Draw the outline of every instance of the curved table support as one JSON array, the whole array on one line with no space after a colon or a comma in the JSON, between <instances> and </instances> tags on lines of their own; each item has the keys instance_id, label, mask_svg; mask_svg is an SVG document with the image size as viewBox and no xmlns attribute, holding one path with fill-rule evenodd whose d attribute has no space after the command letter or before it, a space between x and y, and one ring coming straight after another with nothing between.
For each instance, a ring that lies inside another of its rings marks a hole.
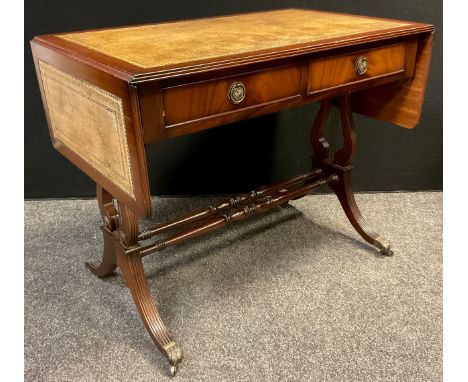
<instances>
[{"instance_id":1,"label":"curved table support","mask_svg":"<svg viewBox=\"0 0 468 382\"><path fill-rule=\"evenodd\" d=\"M146 277L144 271L141 256L138 252L129 255L125 254L120 246L117 250L117 262L126 280L136 306L144 324L155 344L168 360L170 365L171 375L175 375L178 365L181 361L183 356L180 347L175 343L164 324L159 314L155 303L150 293Z\"/></svg>"},{"instance_id":2,"label":"curved table support","mask_svg":"<svg viewBox=\"0 0 468 382\"><path fill-rule=\"evenodd\" d=\"M340 112L343 141L343 146L332 155L329 151L329 145L324 135L325 125L328 116L330 112L331 101L324 101L314 122L311 129L311 143L313 151L313 157L315 164L326 173L333 173L338 175L339 180L329 185L336 194L347 217L352 225L362 238L377 248L382 255L392 256L393 252L390 248L390 242L372 229L363 217L357 205L352 188L351 175L352 166L351 161L357 150L357 134L354 125L350 100L351 96L349 93L335 100Z\"/></svg>"},{"instance_id":3,"label":"curved table support","mask_svg":"<svg viewBox=\"0 0 468 382\"><path fill-rule=\"evenodd\" d=\"M373 230L362 215L356 202L352 188L351 181L351 170L341 172L341 173L335 170L339 178L339 182L330 185L330 186L337 196L346 215L352 225L362 238L378 249L382 255L392 256L393 252L390 248L390 244L388 240Z\"/></svg>"},{"instance_id":4,"label":"curved table support","mask_svg":"<svg viewBox=\"0 0 468 382\"><path fill-rule=\"evenodd\" d=\"M182 359L182 351L172 338L159 315L156 305L150 293L142 262L141 255L138 251L130 254L125 254L125 249L137 244L139 231L138 226L138 219L130 209L114 200L111 195L101 187L97 185L97 198L103 221L104 247L103 259L101 263L86 263L87 267L98 277L105 277L111 275L118 265L123 274L141 318L146 328L157 347L169 361L171 375L175 375L179 364Z\"/></svg>"},{"instance_id":5,"label":"curved table support","mask_svg":"<svg viewBox=\"0 0 468 382\"><path fill-rule=\"evenodd\" d=\"M101 262L96 261L94 262L87 262L86 266L90 269L92 273L99 277L107 277L113 275L115 270L117 267L117 263L115 251L115 235L118 217L117 211L114 204L114 200L110 194L99 185L97 187L97 199L103 223L102 229L104 238L104 245L103 258Z\"/></svg>"},{"instance_id":6,"label":"curved table support","mask_svg":"<svg viewBox=\"0 0 468 382\"><path fill-rule=\"evenodd\" d=\"M103 258L101 262L98 261L88 262L85 263L86 267L95 275L101 278L112 276L116 273L114 272L117 267L115 244L115 240L111 232L108 232L103 226L104 243Z\"/></svg>"}]
</instances>

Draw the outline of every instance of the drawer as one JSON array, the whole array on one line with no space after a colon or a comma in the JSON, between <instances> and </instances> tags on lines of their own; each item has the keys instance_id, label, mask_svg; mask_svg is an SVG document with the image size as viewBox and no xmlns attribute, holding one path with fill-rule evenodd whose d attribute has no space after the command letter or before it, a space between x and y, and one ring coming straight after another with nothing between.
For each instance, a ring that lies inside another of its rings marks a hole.
<instances>
[{"instance_id":1,"label":"drawer","mask_svg":"<svg viewBox=\"0 0 468 382\"><path fill-rule=\"evenodd\" d=\"M410 41L373 49L356 51L351 53L314 60L309 63L309 68L308 91L309 94L321 91L376 79L401 74L401 77L410 77L413 75L417 44L417 40Z\"/></svg>"},{"instance_id":2,"label":"drawer","mask_svg":"<svg viewBox=\"0 0 468 382\"><path fill-rule=\"evenodd\" d=\"M293 97L300 97L301 67L297 65L281 67L234 76L166 88L162 89L163 104L166 128L197 120L206 119L226 114L230 114L248 110Z\"/></svg>"}]
</instances>

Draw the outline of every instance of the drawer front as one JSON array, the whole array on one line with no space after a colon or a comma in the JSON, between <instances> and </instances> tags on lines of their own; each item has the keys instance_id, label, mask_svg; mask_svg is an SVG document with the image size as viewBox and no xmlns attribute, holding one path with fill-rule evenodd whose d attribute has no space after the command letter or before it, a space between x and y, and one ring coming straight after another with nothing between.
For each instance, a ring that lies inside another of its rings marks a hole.
<instances>
[{"instance_id":1,"label":"drawer front","mask_svg":"<svg viewBox=\"0 0 468 382\"><path fill-rule=\"evenodd\" d=\"M248 108L253 108L300 95L301 66L288 66L241 75L228 77L162 89L166 128L189 122L244 110Z\"/></svg>"},{"instance_id":2,"label":"drawer front","mask_svg":"<svg viewBox=\"0 0 468 382\"><path fill-rule=\"evenodd\" d=\"M403 75L411 76L414 67L414 63L417 45L417 41L412 41L370 50L365 50L337 56L314 60L309 63L309 70L308 93L314 93L320 91L348 85L355 83L401 73Z\"/></svg>"}]
</instances>

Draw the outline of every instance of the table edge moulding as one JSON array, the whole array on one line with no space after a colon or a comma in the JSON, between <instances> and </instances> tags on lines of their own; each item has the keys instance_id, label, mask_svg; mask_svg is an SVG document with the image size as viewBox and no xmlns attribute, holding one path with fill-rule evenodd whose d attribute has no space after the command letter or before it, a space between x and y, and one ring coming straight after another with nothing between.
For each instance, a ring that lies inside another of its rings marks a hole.
<instances>
[{"instance_id":1,"label":"table edge moulding","mask_svg":"<svg viewBox=\"0 0 468 382\"><path fill-rule=\"evenodd\" d=\"M321 186L329 186L337 196L348 219L362 238L379 250L382 255L393 255L389 242L366 223L355 201L351 183L351 162L357 148L357 136L353 120L355 112L405 128L412 128L419 124L431 57L434 26L422 23L299 9L284 9L164 23L53 34L37 36L30 42L46 117L53 147L96 182L98 203L103 223L104 244L102 261L86 265L98 277L110 276L117 267L122 271L141 317L153 341L168 361L171 373L175 373L182 358L182 351L164 324L150 294L142 263L142 257L207 233L309 194ZM139 219L153 216L145 147L167 139L314 102L321 102L320 109L311 126L312 167L310 172L231 198L219 204L200 209L144 230L139 229ZM332 113L338 115L341 123L342 147L335 149L327 142L326 123Z\"/></svg>"}]
</instances>

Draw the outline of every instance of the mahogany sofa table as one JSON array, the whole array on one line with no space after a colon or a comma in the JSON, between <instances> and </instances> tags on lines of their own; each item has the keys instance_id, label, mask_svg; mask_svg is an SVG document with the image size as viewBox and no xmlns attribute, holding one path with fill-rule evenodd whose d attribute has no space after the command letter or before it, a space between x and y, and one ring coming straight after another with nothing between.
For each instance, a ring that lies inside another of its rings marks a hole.
<instances>
[{"instance_id":1,"label":"mahogany sofa table","mask_svg":"<svg viewBox=\"0 0 468 382\"><path fill-rule=\"evenodd\" d=\"M384 255L392 255L389 242L367 225L356 204L351 185L351 160L356 150L357 140L352 113L356 112L410 129L419 122L431 55L434 27L427 24L298 9L288 9L185 21L39 36L32 39L31 46L53 146L96 182L98 202L103 221L104 248L102 262L86 264L99 277L110 276L118 266L122 271L141 317L153 341L168 360L173 375L182 359L182 353L162 321L150 293L142 264L142 257L197 236L214 231L228 224L307 195L322 185L328 185L336 194L349 220L359 234ZM145 149L147 145L232 122L305 104L321 101L321 107L311 127L312 169L309 173L242 195L145 230L139 230L139 219L152 216L151 202ZM332 110L339 110L343 145L337 151L331 150L325 136L325 124Z\"/></svg>"}]
</instances>

